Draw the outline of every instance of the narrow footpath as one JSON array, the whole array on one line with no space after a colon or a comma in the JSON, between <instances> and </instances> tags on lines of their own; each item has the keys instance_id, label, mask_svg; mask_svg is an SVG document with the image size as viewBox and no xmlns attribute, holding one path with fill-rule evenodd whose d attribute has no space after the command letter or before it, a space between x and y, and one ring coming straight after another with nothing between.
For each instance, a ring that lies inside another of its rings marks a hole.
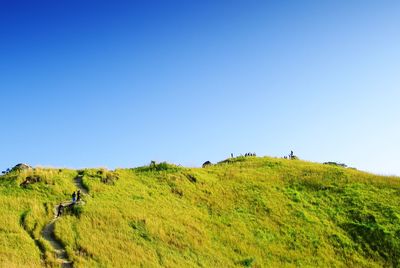
<instances>
[{"instance_id":1,"label":"narrow footpath","mask_svg":"<svg viewBox=\"0 0 400 268\"><path fill-rule=\"evenodd\" d=\"M66 251L64 246L56 238L54 232L55 227L55 223L60 219L57 215L58 204L54 206L54 218L43 228L42 233L43 238L49 242L53 249L55 253L57 260L61 265L61 267L68 268L73 267L73 263L70 259ZM84 186L82 182L82 176L78 175L80 176L75 177L74 182L77 188L81 191L82 195L88 195L88 191ZM72 205L72 201L66 201L62 203L64 208ZM77 204L84 204L83 201L78 201Z\"/></svg>"},{"instance_id":2,"label":"narrow footpath","mask_svg":"<svg viewBox=\"0 0 400 268\"><path fill-rule=\"evenodd\" d=\"M76 186L81 192L81 193L85 195L89 195L87 188L83 185L83 180L82 182L83 176L84 175L77 175L79 176L75 177L74 182Z\"/></svg>"}]
</instances>

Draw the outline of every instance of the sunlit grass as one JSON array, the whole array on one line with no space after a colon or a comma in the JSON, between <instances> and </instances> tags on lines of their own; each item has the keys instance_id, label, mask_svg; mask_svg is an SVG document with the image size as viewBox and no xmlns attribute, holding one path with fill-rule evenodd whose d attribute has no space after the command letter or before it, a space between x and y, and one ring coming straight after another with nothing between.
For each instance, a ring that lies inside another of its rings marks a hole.
<instances>
[{"instance_id":1,"label":"sunlit grass","mask_svg":"<svg viewBox=\"0 0 400 268\"><path fill-rule=\"evenodd\" d=\"M157 267L220 267L335 266L366 267L398 266L400 257L400 178L378 176L347 168L300 161L271 158L241 157L202 169L181 167L164 163L137 168L112 171L104 169L90 169L79 171L83 176L83 183L91 195L84 197L85 204L80 208L78 214L64 215L56 224L55 235L65 246L76 267L130 267L134 266ZM40 240L40 230L51 217L53 205L70 198L70 193L75 190L73 179L78 172L41 169L34 171L45 179L24 189L18 186L28 174L9 175L1 180L2 222L0 236L0 262L21 265L39 266L44 262L51 266L55 261L47 242ZM43 244L44 249L42 253L30 236L29 232ZM20 222L22 213L26 213L24 229ZM7 246L13 242L21 247L14 248Z\"/></svg>"}]
</instances>

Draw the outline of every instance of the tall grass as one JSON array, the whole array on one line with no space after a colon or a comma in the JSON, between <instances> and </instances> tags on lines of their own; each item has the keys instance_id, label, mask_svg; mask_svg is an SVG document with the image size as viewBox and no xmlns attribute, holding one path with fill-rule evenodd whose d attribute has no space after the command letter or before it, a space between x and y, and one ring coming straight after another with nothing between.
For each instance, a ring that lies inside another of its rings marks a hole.
<instances>
[{"instance_id":1,"label":"tall grass","mask_svg":"<svg viewBox=\"0 0 400 268\"><path fill-rule=\"evenodd\" d=\"M89 191L90 196L85 196L85 205L80 207L78 212L63 216L55 225L55 236L64 244L76 267L269 267L294 266L323 267L327 266L366 267L399 266L400 238L400 178L378 176L338 166L324 165L302 161L270 158L243 157L222 162L204 169L185 168L163 163L138 168L109 171L105 169L88 169L80 172L83 176L83 183ZM44 250L37 246L31 237L40 239L40 230L51 216L51 207L64 198L69 198L69 193L74 190L73 179L77 172L71 171L41 170L44 180L23 190L18 184L29 174L2 177L0 187L2 202L9 204L0 209L4 216L4 231L0 233L0 246L15 240L21 248L0 249L0 262L20 266L27 265L38 266L44 263L54 265L55 261L51 255L51 248L43 242ZM20 226L21 213L25 213L25 226Z\"/></svg>"},{"instance_id":2,"label":"tall grass","mask_svg":"<svg viewBox=\"0 0 400 268\"><path fill-rule=\"evenodd\" d=\"M41 168L12 172L0 178L0 243L0 267L39 267L45 265L51 266L57 264L54 255L50 253L51 247L41 236L41 231L46 223L53 217L53 206L58 202L65 200L74 187L71 178L76 171L46 169ZM28 185L24 188L19 185L28 177L39 177L40 181Z\"/></svg>"}]
</instances>

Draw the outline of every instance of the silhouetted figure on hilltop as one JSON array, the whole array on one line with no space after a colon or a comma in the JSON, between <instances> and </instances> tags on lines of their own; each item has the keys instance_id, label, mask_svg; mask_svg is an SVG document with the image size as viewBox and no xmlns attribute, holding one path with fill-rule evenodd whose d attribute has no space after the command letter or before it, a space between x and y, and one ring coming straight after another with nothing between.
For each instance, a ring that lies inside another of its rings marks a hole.
<instances>
[{"instance_id":1,"label":"silhouetted figure on hilltop","mask_svg":"<svg viewBox=\"0 0 400 268\"><path fill-rule=\"evenodd\" d=\"M76 201L76 194L77 193L73 192L72 197L72 203L75 203Z\"/></svg>"}]
</instances>

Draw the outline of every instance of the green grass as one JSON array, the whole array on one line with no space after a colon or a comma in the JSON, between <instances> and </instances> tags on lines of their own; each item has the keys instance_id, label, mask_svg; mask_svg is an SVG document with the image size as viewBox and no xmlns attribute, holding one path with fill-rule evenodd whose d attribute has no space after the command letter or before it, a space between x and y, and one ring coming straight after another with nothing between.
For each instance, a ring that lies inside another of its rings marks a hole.
<instances>
[{"instance_id":1,"label":"green grass","mask_svg":"<svg viewBox=\"0 0 400 268\"><path fill-rule=\"evenodd\" d=\"M37 169L33 170L17 171L4 176L0 177L0 253L0 263L2 267L35 267L46 264L55 264L55 257L50 252L50 245L41 236L41 231L46 223L53 217L53 206L57 203L69 198L69 193L75 189L71 178L75 175L75 171L44 169ZM28 176L40 176L41 182L31 184L24 188L19 186Z\"/></svg>"},{"instance_id":2,"label":"green grass","mask_svg":"<svg viewBox=\"0 0 400 268\"><path fill-rule=\"evenodd\" d=\"M83 182L91 196L84 196L85 204L58 220L55 230L56 236L65 246L76 267L255 267L305 266L312 267L400 267L400 179L396 177L384 177L332 165L325 165L296 160L250 157L239 157L204 168L186 168L165 163L136 168L111 171L103 169L87 169L78 172L84 175ZM0 263L10 267L38 267L42 265L56 266L56 261L47 242L41 238L40 231L51 218L53 206L63 200L67 200L75 189L73 181L78 171L41 169L29 173L36 172L44 179L23 189L19 185L28 174L10 174L0 178L1 223L0 228Z\"/></svg>"}]
</instances>

